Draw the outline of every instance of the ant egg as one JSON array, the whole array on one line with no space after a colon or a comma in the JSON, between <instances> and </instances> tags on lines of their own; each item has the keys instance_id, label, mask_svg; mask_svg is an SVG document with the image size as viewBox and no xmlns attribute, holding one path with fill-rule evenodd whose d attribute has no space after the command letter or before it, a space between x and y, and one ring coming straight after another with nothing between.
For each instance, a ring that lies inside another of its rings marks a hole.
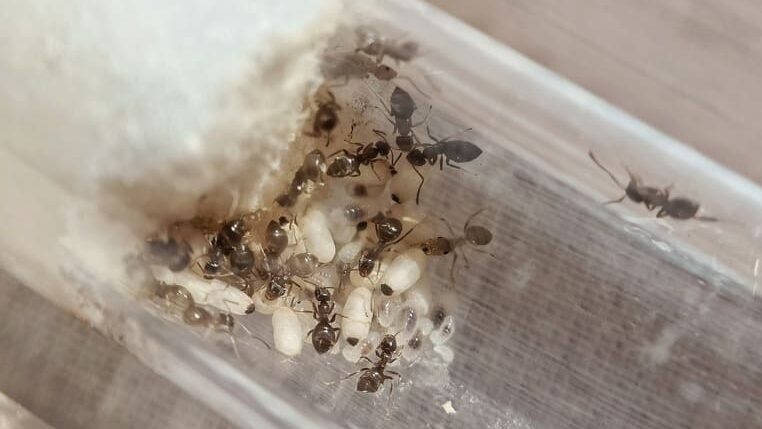
<instances>
[{"instance_id":1,"label":"ant egg","mask_svg":"<svg viewBox=\"0 0 762 429\"><path fill-rule=\"evenodd\" d=\"M445 364L450 364L454 359L454 351L449 346L443 345L438 345L432 349L441 357Z\"/></svg>"},{"instance_id":2,"label":"ant egg","mask_svg":"<svg viewBox=\"0 0 762 429\"><path fill-rule=\"evenodd\" d=\"M425 255L420 249L412 248L401 253L392 260L382 278L381 283L388 285L394 293L402 293L418 281L425 268Z\"/></svg>"},{"instance_id":3,"label":"ant egg","mask_svg":"<svg viewBox=\"0 0 762 429\"><path fill-rule=\"evenodd\" d=\"M371 305L372 292L368 289L363 287L358 287L349 294L344 305L341 329L342 336L351 344L366 337L369 331L372 318L373 315Z\"/></svg>"},{"instance_id":4,"label":"ant egg","mask_svg":"<svg viewBox=\"0 0 762 429\"><path fill-rule=\"evenodd\" d=\"M302 226L304 239L304 243L308 251L317 257L319 262L324 263L330 262L335 255L336 249L328 224L326 216L319 210L313 208L308 210L300 222Z\"/></svg>"},{"instance_id":5,"label":"ant egg","mask_svg":"<svg viewBox=\"0 0 762 429\"><path fill-rule=\"evenodd\" d=\"M301 353L303 343L302 340L302 330L301 323L294 311L287 307L280 307L272 314L273 337L275 349L286 356L295 356Z\"/></svg>"},{"instance_id":6,"label":"ant egg","mask_svg":"<svg viewBox=\"0 0 762 429\"><path fill-rule=\"evenodd\" d=\"M432 331L430 335L430 338L433 344L440 345L446 343L451 337L453 333L454 329L454 319L452 315L447 315L444 319L441 324Z\"/></svg>"}]
</instances>

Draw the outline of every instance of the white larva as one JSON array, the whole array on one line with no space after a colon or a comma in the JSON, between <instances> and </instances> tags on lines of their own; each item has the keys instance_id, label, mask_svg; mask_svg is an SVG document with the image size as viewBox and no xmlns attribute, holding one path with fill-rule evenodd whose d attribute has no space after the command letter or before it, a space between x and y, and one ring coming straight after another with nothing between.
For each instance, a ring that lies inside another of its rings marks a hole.
<instances>
[{"instance_id":1,"label":"white larva","mask_svg":"<svg viewBox=\"0 0 762 429\"><path fill-rule=\"evenodd\" d=\"M369 289L362 287L358 287L351 292L347 298L343 309L342 330L342 336L347 339L350 344L354 341L364 339L368 334L373 314L371 304L372 293Z\"/></svg>"},{"instance_id":2,"label":"white larva","mask_svg":"<svg viewBox=\"0 0 762 429\"><path fill-rule=\"evenodd\" d=\"M386 297L377 295L374 303L375 307L375 313L376 319L383 328L389 328L395 320L399 311L402 302L399 296Z\"/></svg>"},{"instance_id":3,"label":"white larva","mask_svg":"<svg viewBox=\"0 0 762 429\"><path fill-rule=\"evenodd\" d=\"M381 283L388 285L396 295L405 291L418 281L425 268L426 255L420 249L414 248L410 248L401 253L392 260L381 279Z\"/></svg>"},{"instance_id":4,"label":"white larva","mask_svg":"<svg viewBox=\"0 0 762 429\"><path fill-rule=\"evenodd\" d=\"M454 351L449 346L443 345L435 346L433 350L441 357L445 364L449 364L453 361L454 357Z\"/></svg>"},{"instance_id":5,"label":"white larva","mask_svg":"<svg viewBox=\"0 0 762 429\"><path fill-rule=\"evenodd\" d=\"M294 311L288 307L281 307L276 309L272 316L273 336L275 349L286 356L295 356L301 353L303 344L302 337L302 328L300 320Z\"/></svg>"},{"instance_id":6,"label":"white larva","mask_svg":"<svg viewBox=\"0 0 762 429\"><path fill-rule=\"evenodd\" d=\"M155 266L151 268L156 279L168 285L176 285L185 287L191 294L195 303L214 307L222 311L238 315L245 315L255 301L250 297L240 290L218 279L205 279L187 271L173 272L167 268L162 266Z\"/></svg>"},{"instance_id":7,"label":"white larva","mask_svg":"<svg viewBox=\"0 0 762 429\"><path fill-rule=\"evenodd\" d=\"M426 318L422 318L419 322L418 327L421 332L424 336L428 336L432 331L433 329L433 323L430 319Z\"/></svg>"},{"instance_id":8,"label":"white larva","mask_svg":"<svg viewBox=\"0 0 762 429\"><path fill-rule=\"evenodd\" d=\"M306 213L300 221L305 246L308 251L317 257L319 262L324 263L330 262L334 257L336 252L336 248L331 234L326 216L319 209L311 208Z\"/></svg>"}]
</instances>

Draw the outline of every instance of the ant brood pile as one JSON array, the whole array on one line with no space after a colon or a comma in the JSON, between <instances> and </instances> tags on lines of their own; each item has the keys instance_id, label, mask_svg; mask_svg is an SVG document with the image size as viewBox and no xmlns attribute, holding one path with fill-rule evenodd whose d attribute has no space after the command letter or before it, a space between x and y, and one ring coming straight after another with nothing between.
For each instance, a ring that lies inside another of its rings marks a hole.
<instances>
[{"instance_id":1,"label":"ant brood pile","mask_svg":"<svg viewBox=\"0 0 762 429\"><path fill-rule=\"evenodd\" d=\"M449 364L454 353L446 344L454 330L453 305L432 294L426 260L453 253L450 280L455 283L454 269L457 255L465 245L475 250L490 243L493 235L487 228L472 224L479 210L466 220L462 232L457 234L443 218L426 214L419 205L425 178L421 168L438 165L439 170L475 160L483 151L472 142L450 138L434 138L428 130L419 137L415 129L427 123L428 116L412 119L418 108L411 94L391 82L398 74L383 59L406 62L416 57L416 43L391 41L363 28L357 49L325 57L324 73L328 82L315 98L312 118L307 123L303 138L308 138L312 146L302 155L288 185L269 206L250 210L233 209L236 214L222 220L200 216L177 222L149 239L143 256L159 284L155 292L159 300L179 308L182 320L189 324L206 326L232 335L234 317L240 320L255 312L272 315L273 347L285 356L298 356L306 343L318 354L340 354L350 362L369 361L371 366L359 370L358 392L375 392L397 372L386 368L406 361L408 366L420 359L439 359ZM382 91L391 94L385 99L369 87L372 102L379 102L367 117L347 119L351 106L327 88L358 79L376 79ZM450 234L439 236L433 231L446 225ZM351 124L348 134L340 137L339 132Z\"/></svg>"}]
</instances>

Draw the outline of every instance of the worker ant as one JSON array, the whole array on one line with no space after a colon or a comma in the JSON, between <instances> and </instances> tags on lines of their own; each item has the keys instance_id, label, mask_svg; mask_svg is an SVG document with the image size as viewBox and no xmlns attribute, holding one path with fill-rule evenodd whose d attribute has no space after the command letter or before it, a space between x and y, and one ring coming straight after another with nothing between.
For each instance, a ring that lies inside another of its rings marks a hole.
<instances>
[{"instance_id":1,"label":"worker ant","mask_svg":"<svg viewBox=\"0 0 762 429\"><path fill-rule=\"evenodd\" d=\"M295 205L299 196L308 191L311 183L322 185L323 181L322 175L326 172L326 162L323 154L320 150L316 149L306 155L302 165L296 171L288 189L288 191L278 196L274 201L282 207L291 207Z\"/></svg>"},{"instance_id":2,"label":"worker ant","mask_svg":"<svg viewBox=\"0 0 762 429\"><path fill-rule=\"evenodd\" d=\"M354 372L345 377L345 379L361 372L356 388L357 392L370 393L376 393L386 380L393 380L392 376L386 374L396 375L401 381L401 375L395 371L387 370L386 367L397 360L395 356L397 349L396 337L393 335L385 335L376 349L375 352L378 361L374 362L365 356L360 357L366 360L373 365ZM393 383L391 389L393 389Z\"/></svg>"},{"instance_id":3,"label":"worker ant","mask_svg":"<svg viewBox=\"0 0 762 429\"><path fill-rule=\"evenodd\" d=\"M429 106L429 111L422 121L415 123L412 122L412 116L418 106L408 92L399 87L395 87L390 98L390 105L388 108L379 94L373 91L379 99L385 111L387 120L394 126L392 134L396 134L395 142L400 150L404 152L411 150L414 146L414 141L418 141L417 137L414 132L413 128L425 123L431 111L431 106Z\"/></svg>"},{"instance_id":4,"label":"worker ant","mask_svg":"<svg viewBox=\"0 0 762 429\"><path fill-rule=\"evenodd\" d=\"M311 131L304 133L307 135L313 137L320 137L327 134L326 146L330 145L330 134L336 127L339 121L338 110L341 110L341 106L336 101L335 97L331 91L327 91L327 93L329 100L318 103L318 109L315 115Z\"/></svg>"},{"instance_id":5,"label":"worker ant","mask_svg":"<svg viewBox=\"0 0 762 429\"><path fill-rule=\"evenodd\" d=\"M171 271L176 272L181 271L190 266L192 249L188 243L183 241L182 242L172 237L165 238L167 239L157 238L151 238L147 240L147 247L146 258L148 262L167 266Z\"/></svg>"},{"instance_id":6,"label":"worker ant","mask_svg":"<svg viewBox=\"0 0 762 429\"><path fill-rule=\"evenodd\" d=\"M375 226L375 230L378 241L375 246L368 249L363 250L359 258L358 269L360 276L364 277L368 277L375 267L381 253L388 247L402 241L415 229L416 225L410 228L405 234L401 235L403 227L400 220L389 216L385 216L379 212L375 217L371 219Z\"/></svg>"},{"instance_id":7,"label":"worker ant","mask_svg":"<svg viewBox=\"0 0 762 429\"><path fill-rule=\"evenodd\" d=\"M423 166L427 163L433 166L438 160L441 171L444 164L454 168L460 169L462 168L452 163L463 163L472 161L479 157L483 152L478 146L471 142L462 140L451 140L452 136L442 139L437 139L431 135L428 125L426 128L428 136L437 143L422 145L422 148L413 148L406 154L406 159L421 180L416 193L416 204L420 203L420 193L425 181L424 177L417 167ZM471 128L461 131L462 132L470 130Z\"/></svg>"},{"instance_id":8,"label":"worker ant","mask_svg":"<svg viewBox=\"0 0 762 429\"><path fill-rule=\"evenodd\" d=\"M613 173L600 163L591 150L589 149L588 154L592 161L608 175L615 183L619 187L624 190L625 194L621 197L617 199L605 202L603 204L621 203L626 197L636 203L643 203L649 211L660 208L656 215L657 218L669 217L680 220L694 219L704 221L717 221L717 218L705 216L696 216L700 207L700 205L692 200L682 197L678 197L670 198L670 192L671 186L660 189L651 186L641 185L639 177L626 168L630 180L627 186L623 186Z\"/></svg>"},{"instance_id":9,"label":"worker ant","mask_svg":"<svg viewBox=\"0 0 762 429\"><path fill-rule=\"evenodd\" d=\"M355 177L360 175L360 167L363 165L370 165L372 169L375 162L382 162L388 159L391 149L386 140L365 144L344 140L349 143L358 146L354 154L350 153L345 149L341 149L328 157L335 157L327 169L327 174L332 177ZM353 131L356 124L352 124L352 131ZM336 157L340 152L342 155ZM352 134L350 131L350 138Z\"/></svg>"},{"instance_id":10,"label":"worker ant","mask_svg":"<svg viewBox=\"0 0 762 429\"><path fill-rule=\"evenodd\" d=\"M316 326L306 334L311 336L311 341L317 353L322 354L330 350L338 342L340 329L332 326L338 314L333 313L335 305L331 293L327 287L317 287L314 292L315 301L313 301L313 317L317 322Z\"/></svg>"},{"instance_id":11,"label":"worker ant","mask_svg":"<svg viewBox=\"0 0 762 429\"><path fill-rule=\"evenodd\" d=\"M454 284L454 270L458 255L455 250L466 244L472 245L472 249L482 253L486 253L495 259L495 255L477 248L487 245L492 241L493 235L487 228L477 225L471 225L471 221L485 209L481 209L469 216L464 225L462 235L457 236L447 220L443 218L441 219L445 224L453 237L444 237L440 236L428 239L419 244L418 247L428 256L432 256L447 255L453 252L453 258L450 271L450 279ZM470 264L464 253L464 256L467 266Z\"/></svg>"},{"instance_id":12,"label":"worker ant","mask_svg":"<svg viewBox=\"0 0 762 429\"><path fill-rule=\"evenodd\" d=\"M406 62L410 61L417 56L419 47L417 43L413 41L399 42L385 38L372 29L365 27L359 27L356 32L359 42L355 52L362 52L368 55L376 58L376 62L380 64L386 55L398 62L402 61Z\"/></svg>"}]
</instances>

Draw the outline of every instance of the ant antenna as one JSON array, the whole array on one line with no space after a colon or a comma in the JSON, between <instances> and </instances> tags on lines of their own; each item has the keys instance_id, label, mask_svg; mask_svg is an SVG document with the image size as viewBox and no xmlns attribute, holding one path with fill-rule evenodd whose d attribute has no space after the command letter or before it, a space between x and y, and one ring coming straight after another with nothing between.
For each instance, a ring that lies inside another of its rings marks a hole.
<instances>
[{"instance_id":1,"label":"ant antenna","mask_svg":"<svg viewBox=\"0 0 762 429\"><path fill-rule=\"evenodd\" d=\"M605 167L599 162L592 151L593 150L588 150L588 154L592 161L600 168L609 175L609 176L616 184L616 185L622 189L626 189L625 188L615 176Z\"/></svg>"}]
</instances>

